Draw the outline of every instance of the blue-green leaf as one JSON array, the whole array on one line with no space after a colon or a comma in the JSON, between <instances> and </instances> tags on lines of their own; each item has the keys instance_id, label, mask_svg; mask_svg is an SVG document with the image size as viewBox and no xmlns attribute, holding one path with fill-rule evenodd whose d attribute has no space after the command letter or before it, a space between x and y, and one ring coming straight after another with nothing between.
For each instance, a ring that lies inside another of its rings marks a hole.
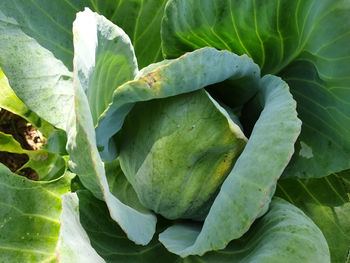
<instances>
[{"instance_id":1,"label":"blue-green leaf","mask_svg":"<svg viewBox=\"0 0 350 263\"><path fill-rule=\"evenodd\" d=\"M284 262L288 263L301 262L319 262L330 263L330 257L327 243L320 229L299 209L285 201L279 198L274 198L267 214L253 224L248 232L239 239L233 241L223 250L209 252L202 257L196 256L190 256L183 259L183 263L193 263L197 262L214 263L218 263L235 262L239 263L248 262L256 262L277 263Z\"/></svg>"},{"instance_id":2,"label":"blue-green leaf","mask_svg":"<svg viewBox=\"0 0 350 263\"><path fill-rule=\"evenodd\" d=\"M102 16L92 12L88 8L84 12L77 13L77 18L73 25L75 59L74 63L76 72L83 89L87 95L94 124L96 124L98 118L112 100L112 95L115 88L134 78L138 71L137 63L133 47L129 38L122 29L112 23Z\"/></svg>"},{"instance_id":3,"label":"blue-green leaf","mask_svg":"<svg viewBox=\"0 0 350 263\"><path fill-rule=\"evenodd\" d=\"M74 60L74 90L74 104L67 128L68 137L67 150L70 156L70 167L79 177L84 186L91 191L96 197L105 201L110 211L111 216L121 227L127 234L129 238L138 244L146 244L151 240L155 230L156 218L151 212L145 210L141 211L136 210L124 204L110 192L108 182L107 182L105 169L96 145L95 132L90 106L85 92L88 88L84 71L80 71L80 59ZM75 27L79 25L84 14L80 14L77 19L78 23L74 23ZM106 22L102 17L97 17L102 27ZM87 10L85 14L95 16ZM93 61L96 57L87 57ZM115 27L108 23L108 27ZM75 48L80 47L80 42ZM94 43L85 42L89 45ZM103 39L103 35L98 36Z\"/></svg>"},{"instance_id":4,"label":"blue-green leaf","mask_svg":"<svg viewBox=\"0 0 350 263\"><path fill-rule=\"evenodd\" d=\"M64 263L68 263L72 262L79 263L106 263L97 253L92 247L88 236L82 226L80 221L79 214L79 201L76 193L70 193L63 195L62 200L62 213L60 217L60 235L59 240L57 244L56 250L57 258L57 262ZM108 217L108 212L106 216Z\"/></svg>"},{"instance_id":5,"label":"blue-green leaf","mask_svg":"<svg viewBox=\"0 0 350 263\"><path fill-rule=\"evenodd\" d=\"M160 260L165 262L174 263L178 257L173 254L168 252L159 242L156 237L146 246L136 245L128 239L123 231L109 216L108 208L106 207L105 203L95 198L87 191L78 191L79 205L80 221L90 239L91 244L94 248L105 261L109 263L113 262L134 263L158 262ZM94 210L94 214L90 212Z\"/></svg>"}]
</instances>

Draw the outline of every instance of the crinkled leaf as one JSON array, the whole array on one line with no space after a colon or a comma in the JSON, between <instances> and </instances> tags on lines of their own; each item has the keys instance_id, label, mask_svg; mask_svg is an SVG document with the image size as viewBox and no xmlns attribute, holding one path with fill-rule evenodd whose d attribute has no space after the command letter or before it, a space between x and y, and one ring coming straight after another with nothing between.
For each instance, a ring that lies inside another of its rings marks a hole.
<instances>
[{"instance_id":1,"label":"crinkled leaf","mask_svg":"<svg viewBox=\"0 0 350 263\"><path fill-rule=\"evenodd\" d=\"M88 236L82 226L80 221L79 214L79 201L76 193L62 195L62 213L60 217L60 226L61 224L59 241L58 241L56 249L57 258L57 262L66 263L74 262L77 263L106 263L96 252L92 247ZM107 212L107 217L109 216Z\"/></svg>"},{"instance_id":2,"label":"crinkled leaf","mask_svg":"<svg viewBox=\"0 0 350 263\"><path fill-rule=\"evenodd\" d=\"M208 251L222 249L226 246L228 242L243 235L258 216L265 212L272 196L276 182L288 163L294 151L294 143L300 131L301 122L297 117L295 102L291 95L287 84L277 77L267 75L261 81L258 95L263 108L259 118L255 125L247 144L232 170L224 182L205 220L202 228L195 227L184 224L175 225L169 228L160 235L160 241L171 251L184 257L193 254L201 255Z\"/></svg>"},{"instance_id":3,"label":"crinkled leaf","mask_svg":"<svg viewBox=\"0 0 350 263\"><path fill-rule=\"evenodd\" d=\"M279 181L276 193L279 196L284 198L304 211L315 223L322 231L327 240L330 250L332 262L347 262L350 249L350 170L338 174L334 174L324 178L314 179L287 179Z\"/></svg>"},{"instance_id":4,"label":"crinkled leaf","mask_svg":"<svg viewBox=\"0 0 350 263\"><path fill-rule=\"evenodd\" d=\"M92 12L88 8L83 12L79 12L73 26L75 58L74 64L77 75L87 96L92 116L95 124L97 123L97 119L112 100L112 95L115 88L128 81L134 79L138 71L137 63L133 48L129 38L122 29L112 23L102 16Z\"/></svg>"},{"instance_id":5,"label":"crinkled leaf","mask_svg":"<svg viewBox=\"0 0 350 263\"><path fill-rule=\"evenodd\" d=\"M251 87L256 87L260 76L259 68L246 56L238 56L227 51L220 52L212 48L204 48L191 53L189 53L177 59L158 64L157 68L150 64L153 71L143 70L144 75L139 75L139 78L124 84L116 89L113 95L113 102L101 116L96 131L97 144L103 151L103 158L108 161L114 159L116 155L116 151L112 148L115 144L111 137L120 130L126 116L132 108L135 102L167 97L190 92L230 78L237 88L242 88L240 84L240 79L248 79L244 82L244 86L248 89Z\"/></svg>"},{"instance_id":6,"label":"crinkled leaf","mask_svg":"<svg viewBox=\"0 0 350 263\"><path fill-rule=\"evenodd\" d=\"M248 54L262 69L263 73L279 74L287 81L297 102L299 116L303 122L303 128L296 146L296 152L284 176L313 177L321 177L341 170L350 168L350 161L348 157L350 153L350 122L350 109L348 101L350 97L350 48L349 41L350 23L348 18L350 14L350 0L327 0L313 1L283 0L261 1L252 0L242 1L235 0L201 1L200 6L196 0L170 0L165 11L162 27L162 43L163 51L167 57L171 58L179 56L186 52L206 46L211 46L220 49L227 49L239 54Z\"/></svg>"},{"instance_id":7,"label":"crinkled leaf","mask_svg":"<svg viewBox=\"0 0 350 263\"><path fill-rule=\"evenodd\" d=\"M67 168L67 165L65 159L59 155L49 152L45 150L27 150L23 149L19 143L10 135L0 132L0 151L11 152L9 153L26 154L29 159L19 170L29 167L36 171L38 175L40 180L50 181L59 177L63 175Z\"/></svg>"},{"instance_id":8,"label":"crinkled leaf","mask_svg":"<svg viewBox=\"0 0 350 263\"><path fill-rule=\"evenodd\" d=\"M0 199L0 262L18 262L56 262L56 258L55 249L59 234L60 224L58 220L61 212L61 195L69 191L71 175L68 173L64 176L56 180L49 182L41 182L31 181L21 176L11 173L4 165L0 164L0 192L2 193Z\"/></svg>"}]
</instances>

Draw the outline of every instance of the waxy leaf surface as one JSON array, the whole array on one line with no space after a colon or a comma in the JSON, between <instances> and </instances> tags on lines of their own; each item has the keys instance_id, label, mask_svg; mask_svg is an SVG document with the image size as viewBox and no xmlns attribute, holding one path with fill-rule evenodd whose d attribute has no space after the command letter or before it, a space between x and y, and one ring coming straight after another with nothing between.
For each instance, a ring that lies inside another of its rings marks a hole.
<instances>
[{"instance_id":1,"label":"waxy leaf surface","mask_svg":"<svg viewBox=\"0 0 350 263\"><path fill-rule=\"evenodd\" d=\"M82 57L81 50L76 52L77 57L74 61L74 104L67 128L68 137L67 150L70 156L70 167L79 177L84 186L88 189L98 198L106 202L110 212L111 217L116 221L127 234L129 238L136 243L145 245L151 240L155 230L156 218L151 212L143 210L139 211L123 203L115 196L110 192L105 169L96 145L95 132L92 112L97 112L90 108L88 95L90 90L88 80L87 70L90 64L83 63L83 58L92 61L96 60L93 52L90 57ZM74 24L75 44L75 49L85 49L89 50L90 44L95 45L108 42L108 35L104 34L103 30L106 27L118 34L124 34L119 29L103 18L93 14L88 9L84 12L79 14ZM96 18L89 22L95 23L96 29L90 36L79 24L87 18ZM123 50L122 56L128 57L132 52L128 43ZM84 42L84 39L89 39L89 37L96 38L97 43ZM99 56L99 52L104 52L103 48L95 52L97 59ZM123 43L123 38L116 38L117 42L122 41ZM81 36L83 42L78 38ZM93 68L90 70L97 70Z\"/></svg>"}]
</instances>

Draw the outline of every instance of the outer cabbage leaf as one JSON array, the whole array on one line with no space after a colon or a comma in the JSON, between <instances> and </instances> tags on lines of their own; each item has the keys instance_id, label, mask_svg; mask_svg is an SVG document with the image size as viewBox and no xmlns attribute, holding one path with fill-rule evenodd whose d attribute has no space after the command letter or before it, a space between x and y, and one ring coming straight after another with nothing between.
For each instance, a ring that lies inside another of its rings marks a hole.
<instances>
[{"instance_id":1,"label":"outer cabbage leaf","mask_svg":"<svg viewBox=\"0 0 350 263\"><path fill-rule=\"evenodd\" d=\"M94 50L98 45L108 43L110 37L115 40L116 47L123 47L123 53L118 56L130 58L133 63L133 51L130 45L127 41L124 43L125 36L122 31L102 17L93 14L90 10L79 14L74 24L75 46L77 56L74 60L74 90L75 88L74 106L67 129L68 136L67 149L70 156L70 167L79 177L84 186L90 190L97 197L106 201L110 211L111 216L121 227L127 234L129 238L138 244L147 244L151 239L155 230L156 218L151 212L143 210L141 211L136 210L124 204L110 192L105 170L104 165L100 157L96 144L95 133L92 112L96 113L100 112L94 108L91 111L88 98L90 91L94 94L94 88L106 90L104 86L89 85L90 77L94 78L94 70L99 71L101 67L94 68L95 54L97 59L105 54L103 52L114 51L109 45L105 51L103 48ZM95 27L95 31L87 32L80 24L88 17ZM134 64L126 64L126 69L130 65L131 73L135 72ZM88 39L95 39L92 43ZM91 99L94 100L93 94L91 94ZM129 63L127 59L124 63Z\"/></svg>"},{"instance_id":2,"label":"outer cabbage leaf","mask_svg":"<svg viewBox=\"0 0 350 263\"><path fill-rule=\"evenodd\" d=\"M184 257L193 254L201 255L208 251L222 249L232 240L241 237L249 228L256 218L265 213L275 189L275 185L289 161L294 151L294 143L300 131L301 122L297 117L295 102L289 92L288 85L277 77L268 75L261 79L258 96L263 109L244 150L238 159L235 165L221 187L220 191L211 207L202 227L194 226L190 224L177 224L169 228L160 235L160 241L171 251Z\"/></svg>"},{"instance_id":3,"label":"outer cabbage leaf","mask_svg":"<svg viewBox=\"0 0 350 263\"><path fill-rule=\"evenodd\" d=\"M164 54L169 58L177 57L188 51L207 46L230 50L238 54L248 54L262 69L263 74L269 73L278 74L287 81L297 102L299 115L303 122L303 128L296 146L296 152L284 176L313 177L321 177L341 170L350 168L350 162L348 157L350 153L350 124L350 109L348 101L350 94L350 48L349 41L350 23L348 18L350 14L350 0L323 0L319 1L307 0L276 0L262 1L250 0L246 1L230 0L202 0L200 6L196 0L170 0L167 5L162 25L162 45Z\"/></svg>"},{"instance_id":4,"label":"outer cabbage leaf","mask_svg":"<svg viewBox=\"0 0 350 263\"><path fill-rule=\"evenodd\" d=\"M202 257L194 256L190 256L184 259L184 263L201 262L210 263L239 262L260 262L273 263L286 262L290 263L299 262L330 262L330 257L327 243L322 233L312 221L299 209L287 202L279 198L274 198L271 203L268 213L263 217L255 222L250 229L244 236L237 240L232 241L224 250L209 252Z\"/></svg>"},{"instance_id":5,"label":"outer cabbage leaf","mask_svg":"<svg viewBox=\"0 0 350 263\"><path fill-rule=\"evenodd\" d=\"M160 42L160 22L166 1L158 0L145 1L121 0L117 1L111 0L100 0L96 1L82 0L69 0L65 1L57 0L48 1L44 0L35 0L31 1L21 0L1 0L0 5L0 66L8 78L11 86L17 95L31 110L50 123L59 128L65 129L70 110L73 103L72 72L73 68L73 45L71 28L76 13L88 7L104 15L124 28L130 36L135 47L140 66L144 66L161 59Z\"/></svg>"},{"instance_id":6,"label":"outer cabbage leaf","mask_svg":"<svg viewBox=\"0 0 350 263\"><path fill-rule=\"evenodd\" d=\"M33 111L41 117L55 126L64 130L66 122L66 117L69 113L70 107L72 103L72 75L68 68L63 64L61 60L57 59L52 52L40 45L36 39L26 34L22 29L33 30L32 25L26 20L27 15L21 14L22 10L32 11L31 17L40 20L41 27L50 32L51 21L47 27L42 26L44 22L33 11L36 8L24 6L18 7L16 1L0 1L0 66L8 78L12 88L20 99ZM42 41L52 46L56 44L60 46L61 41L54 42L62 32L57 32L53 31ZM63 55L62 59L72 58L71 51L55 47ZM31 3L27 1L22 1L26 5ZM37 38L43 39L41 35L36 35ZM13 12L18 12L14 17ZM37 27L39 21L35 21Z\"/></svg>"},{"instance_id":7,"label":"outer cabbage leaf","mask_svg":"<svg viewBox=\"0 0 350 263\"><path fill-rule=\"evenodd\" d=\"M122 229L109 217L109 213L105 203L95 198L87 191L78 191L80 220L83 227L90 238L91 244L103 259L107 262L123 262L127 263L144 262L156 262L160 259L165 262L173 263L177 258L177 256L167 251L159 242L155 237L147 246L136 245L128 239ZM94 214L90 212L94 210Z\"/></svg>"},{"instance_id":8,"label":"outer cabbage leaf","mask_svg":"<svg viewBox=\"0 0 350 263\"><path fill-rule=\"evenodd\" d=\"M272 0L262 2L254 0L243 1L235 0L221 0L217 1L201 0L201 6L194 0L170 0L167 5L162 23L162 46L164 54L170 58L179 56L186 52L205 46L211 46L221 49L225 49L238 54L246 54L254 60L260 67L263 74L269 73L273 74L277 73L287 65L302 51L309 36L320 16L337 1L324 0L316 2L309 0L304 1Z\"/></svg>"},{"instance_id":9,"label":"outer cabbage leaf","mask_svg":"<svg viewBox=\"0 0 350 263\"><path fill-rule=\"evenodd\" d=\"M184 259L168 252L155 238L148 246L140 246L136 245L126 238L124 233L116 223L109 218L109 213L105 203L93 197L90 192L86 191L78 191L79 203L79 212L75 210L75 218L74 222L77 222L73 230L83 227L90 240L85 242L84 246L90 242L93 247L105 261L111 263L115 262L136 263L140 262L147 263L162 261L172 263L190 263L201 262L210 263L233 262L309 262L313 261L322 262L330 262L327 244L321 232L310 219L298 209L292 205L281 199L275 198L271 204L270 211L263 217L255 222L248 233L238 240L232 241L225 250L216 251L210 252L202 257L196 256L190 256ZM163 224L157 231L162 231L165 225ZM80 216L80 226L77 216L78 212ZM78 257L76 262L89 262L87 261L80 261ZM79 246L76 242L74 246Z\"/></svg>"},{"instance_id":10,"label":"outer cabbage leaf","mask_svg":"<svg viewBox=\"0 0 350 263\"><path fill-rule=\"evenodd\" d=\"M78 174L80 179L87 188L94 193L94 195L101 199L104 199L109 206L112 218L116 220L128 234L129 238L138 243L144 244L148 243L154 232L155 223L156 219L151 213L140 213L123 204L115 197L110 193L107 181L105 175L104 165L98 152L95 141L95 134L91 115L86 96L78 82L76 88L76 106L73 111L70 124L68 126L68 137L67 150L70 155L70 166L73 171Z\"/></svg>"},{"instance_id":11,"label":"outer cabbage leaf","mask_svg":"<svg viewBox=\"0 0 350 263\"><path fill-rule=\"evenodd\" d=\"M0 164L0 190L1 194L0 201L0 262L14 262L14 260L20 262L56 262L56 258L55 249L59 234L60 224L58 220L61 212L61 195L68 192L72 175L68 173L64 176L51 182L41 182L31 181L21 176L11 173L4 165Z\"/></svg>"},{"instance_id":12,"label":"outer cabbage leaf","mask_svg":"<svg viewBox=\"0 0 350 263\"><path fill-rule=\"evenodd\" d=\"M0 57L3 69L9 78L10 84L20 98L34 111L57 127L65 129L67 120L73 120L69 130L74 135L70 137L72 143L72 139L78 132L75 128L75 115L71 119L69 113L72 112L74 91L72 87L72 64L73 56L71 25L76 13L85 5L91 6L96 10L108 11L111 16L115 15L126 24L130 24L129 28L140 24L139 17L142 16L154 22L159 21L162 9L165 2L149 1L143 5L143 2L125 1L116 2L112 1L102 1L98 2L90 1L52 1L48 2L39 0L30 2L17 0L19 1L1 1L0 5L1 13L0 34ZM98 177L103 173L103 163L98 161L98 152L94 152L93 133L89 138L92 146L85 140L88 132L80 130L83 134L83 145L80 154L86 150L87 156L78 166L82 167L87 162L95 161L86 166L91 170L75 168L82 173L81 177L87 187L102 199L102 194ZM152 46L158 46L155 52L159 54L160 46L159 37L149 37L160 33L159 30L154 31L143 22L145 32L141 32L137 29L132 36L136 39L139 35L141 40L148 37L152 39ZM134 228L136 235L150 236L156 220L153 216L147 215L145 220L150 223L147 231L138 231ZM157 15L145 11L154 8L159 11ZM126 10L134 10L134 16L127 14ZM93 174L97 163L99 168L99 173ZM73 148L78 151L75 147L79 142L73 142ZM141 52L146 46L139 45ZM140 243L147 242L145 237ZM87 114L91 114L89 110L85 108ZM132 220L123 220L132 224ZM91 159L91 152L96 153ZM35 91L38 96L33 96ZM152 56L152 59L159 56ZM130 208L125 208L128 212ZM79 95L84 96L83 92Z\"/></svg>"},{"instance_id":13,"label":"outer cabbage leaf","mask_svg":"<svg viewBox=\"0 0 350 263\"><path fill-rule=\"evenodd\" d=\"M112 100L112 95L115 88L128 81L134 79L138 71L137 63L133 48L129 38L122 29L113 24L102 16L92 12L88 8L83 12L79 12L73 25L74 45L75 55L74 64L77 75L87 96L94 123L95 125L98 118Z\"/></svg>"},{"instance_id":14,"label":"outer cabbage leaf","mask_svg":"<svg viewBox=\"0 0 350 263\"><path fill-rule=\"evenodd\" d=\"M334 174L327 177L316 179L287 179L279 181L276 193L278 196L282 197L301 209L309 216L322 231L328 243L330 250L332 262L345 262L349 259L350 243L350 170L338 174Z\"/></svg>"},{"instance_id":15,"label":"outer cabbage leaf","mask_svg":"<svg viewBox=\"0 0 350 263\"><path fill-rule=\"evenodd\" d=\"M68 263L72 262L79 263L79 262L86 263L106 263L97 253L91 246L89 238L84 230L81 225L79 215L79 201L76 193L71 194L67 194L63 195L62 200L62 213L60 217L60 224L61 224L59 241L58 241L56 249L57 258L57 262ZM106 217L109 217L108 212Z\"/></svg>"}]
</instances>

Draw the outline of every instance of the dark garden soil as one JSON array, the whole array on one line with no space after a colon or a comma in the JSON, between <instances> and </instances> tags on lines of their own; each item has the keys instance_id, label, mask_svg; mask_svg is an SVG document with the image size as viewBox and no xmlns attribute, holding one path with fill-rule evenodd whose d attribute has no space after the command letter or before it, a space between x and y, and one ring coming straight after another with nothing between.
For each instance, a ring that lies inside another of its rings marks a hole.
<instances>
[{"instance_id":1,"label":"dark garden soil","mask_svg":"<svg viewBox=\"0 0 350 263\"><path fill-rule=\"evenodd\" d=\"M7 134L11 134L21 145L23 149L30 150L38 150L44 144L38 131L29 123L24 119L8 111L1 109L0 114L0 131ZM38 176L36 172L30 168L26 168L19 170L29 159L26 154L18 154L1 151L1 144L0 147L0 162L6 165L11 171L24 176L32 180L38 180Z\"/></svg>"}]
</instances>

